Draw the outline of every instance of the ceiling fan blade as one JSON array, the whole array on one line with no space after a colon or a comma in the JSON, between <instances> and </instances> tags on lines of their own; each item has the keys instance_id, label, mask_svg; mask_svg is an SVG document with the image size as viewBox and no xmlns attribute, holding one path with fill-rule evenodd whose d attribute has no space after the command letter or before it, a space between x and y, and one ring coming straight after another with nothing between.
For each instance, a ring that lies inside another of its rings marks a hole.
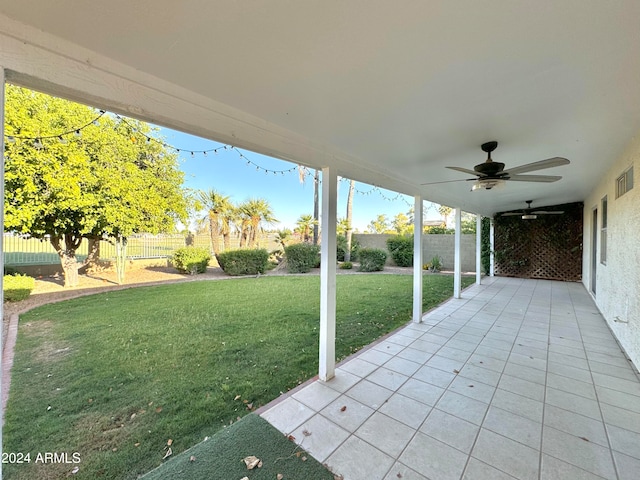
<instances>
[{"instance_id":1,"label":"ceiling fan blade","mask_svg":"<svg viewBox=\"0 0 640 480\"><path fill-rule=\"evenodd\" d=\"M462 179L445 181L431 182L425 183L420 184L422 185L431 185L440 184L457 182L468 181L476 181L475 177L474 179Z\"/></svg>"},{"instance_id":2,"label":"ceiling fan blade","mask_svg":"<svg viewBox=\"0 0 640 480\"><path fill-rule=\"evenodd\" d=\"M536 182L549 183L557 181L563 178L560 176L537 175L512 175L507 179L510 181Z\"/></svg>"},{"instance_id":3,"label":"ceiling fan blade","mask_svg":"<svg viewBox=\"0 0 640 480\"><path fill-rule=\"evenodd\" d=\"M570 162L568 159L560 157L551 158L515 167L504 172L510 175L516 175L522 173L565 165L569 164Z\"/></svg>"},{"instance_id":4,"label":"ceiling fan blade","mask_svg":"<svg viewBox=\"0 0 640 480\"><path fill-rule=\"evenodd\" d=\"M504 213L500 215L504 217L509 216L520 216L524 214L524 212L507 212L509 213Z\"/></svg>"},{"instance_id":5,"label":"ceiling fan blade","mask_svg":"<svg viewBox=\"0 0 640 480\"><path fill-rule=\"evenodd\" d=\"M562 211L535 211L530 213L533 213L531 214L544 215L548 215L561 214L565 213Z\"/></svg>"},{"instance_id":6,"label":"ceiling fan blade","mask_svg":"<svg viewBox=\"0 0 640 480\"><path fill-rule=\"evenodd\" d=\"M455 167L447 166L446 168L454 170L476 176L480 177L484 176L484 175L480 173L473 170L468 169L460 167Z\"/></svg>"}]
</instances>

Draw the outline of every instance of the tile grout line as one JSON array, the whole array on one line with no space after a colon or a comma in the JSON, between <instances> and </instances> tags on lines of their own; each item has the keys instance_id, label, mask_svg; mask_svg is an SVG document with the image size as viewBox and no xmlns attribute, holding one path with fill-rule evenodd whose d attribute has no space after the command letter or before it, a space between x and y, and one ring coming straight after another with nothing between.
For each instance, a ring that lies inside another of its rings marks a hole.
<instances>
[{"instance_id":1,"label":"tile grout line","mask_svg":"<svg viewBox=\"0 0 640 480\"><path fill-rule=\"evenodd\" d=\"M570 291L569 296L571 303L572 310L576 319L576 323L580 334L580 338L583 345L583 350L585 350L585 356L587 359L587 364L592 383L594 387L594 392L600 415L607 440L610 455L616 479L620 479L616 460L614 455L614 451L605 419L602 411L601 404L596 386L591 369L587 352L584 347L584 343L581 326L574 304Z\"/></svg>"},{"instance_id":2,"label":"tile grout line","mask_svg":"<svg viewBox=\"0 0 640 480\"><path fill-rule=\"evenodd\" d=\"M538 480L542 480L542 475L543 447L545 428L545 418L546 412L549 366L549 357L551 342L552 307L553 305L553 288L550 289L549 310L549 319L547 331L547 348L546 361L545 376L544 391L542 405L542 414L540 432L539 454L538 471Z\"/></svg>"},{"instance_id":3,"label":"tile grout line","mask_svg":"<svg viewBox=\"0 0 640 480\"><path fill-rule=\"evenodd\" d=\"M478 439L483 427L482 427L486 419L486 417L492 405L493 400L497 391L505 369L508 362L508 356L506 360L499 378L492 396L489 401L487 409L481 421L468 455L460 477L462 479L464 475L468 468L469 463L472 456L473 451L477 443ZM522 281L517 289L513 293L499 314L496 315L496 320L492 324L492 328L498 320L500 316L504 311L510 300L515 296L517 292L522 286L526 282ZM513 347L524 322L524 315L520 322L520 326L512 343L512 347L509 351L509 357L513 351ZM493 465L488 464L482 460L478 460L499 471L511 476L510 474L500 469ZM531 300L530 298L528 305L530 304Z\"/></svg>"},{"instance_id":4,"label":"tile grout line","mask_svg":"<svg viewBox=\"0 0 640 480\"><path fill-rule=\"evenodd\" d=\"M430 438L433 438L437 441L442 443L458 451L461 451L456 448L451 446L446 443L432 437L429 435L420 431L420 430L429 417L433 411L437 409L436 406L437 404L444 395L448 390L449 386L454 382L457 377L457 375L456 375L443 390L442 394L434 401L434 405L430 407L432 408L431 409L429 413L421 423L415 430L413 434L409 440L396 459L395 458L396 463L399 463L411 469L412 468L402 463L399 459L406 450L407 448L416 437L418 433L422 433ZM466 454L467 456L467 460L463 469L461 473L461 479L464 474L465 468L466 470L466 465L471 455L472 446L468 455L466 452L460 452ZM448 314L445 318L436 323L436 325L430 326L432 327L423 334L428 334L430 330L451 316L451 314ZM439 349L433 354L432 353L430 358L431 358L435 355L436 355L439 350L444 347L449 340L451 340L451 336L445 344L441 345ZM460 329L464 327L471 319L469 319L465 324L456 330L456 335L460 330ZM392 464L392 467L386 472L387 476L393 466ZM497 294L496 292L491 298L493 299ZM476 297L479 292L472 297L472 299ZM426 362L421 365L424 366L426 365ZM413 375L409 377L409 378L413 378ZM471 352L470 356L474 354ZM496 323L494 321L492 325ZM421 471L417 473L421 474ZM491 284L495 283L496 282L492 282ZM437 387L439 386L435 385L433 385ZM459 310L459 308L455 310ZM497 322L497 318L496 316L496 320ZM424 383L428 383L430 382L426 382ZM467 303L466 301L465 304ZM475 353L475 348L474 351ZM465 364L466 366L466 361ZM438 387L441 388L443 387ZM475 444L475 439L474 442Z\"/></svg>"}]
</instances>

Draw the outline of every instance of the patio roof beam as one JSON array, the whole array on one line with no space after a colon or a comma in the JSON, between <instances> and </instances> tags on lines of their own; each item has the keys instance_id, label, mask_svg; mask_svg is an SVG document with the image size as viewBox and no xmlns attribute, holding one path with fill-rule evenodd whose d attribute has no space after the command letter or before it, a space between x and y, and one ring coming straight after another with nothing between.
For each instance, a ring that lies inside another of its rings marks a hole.
<instances>
[{"instance_id":1,"label":"patio roof beam","mask_svg":"<svg viewBox=\"0 0 640 480\"><path fill-rule=\"evenodd\" d=\"M335 348L336 326L336 266L337 234L336 230L337 222L337 173L335 169L326 166L322 171L321 244L321 283L319 349L319 379L326 382L335 376Z\"/></svg>"},{"instance_id":2,"label":"patio roof beam","mask_svg":"<svg viewBox=\"0 0 640 480\"><path fill-rule=\"evenodd\" d=\"M454 298L461 298L461 207L455 207L455 223L454 256Z\"/></svg>"},{"instance_id":3,"label":"patio roof beam","mask_svg":"<svg viewBox=\"0 0 640 480\"><path fill-rule=\"evenodd\" d=\"M414 196L414 245L413 268L413 322L418 323L422 322L422 303L423 297L422 292L423 288L422 265L422 228L423 206L423 200L422 196Z\"/></svg>"},{"instance_id":4,"label":"patio roof beam","mask_svg":"<svg viewBox=\"0 0 640 480\"><path fill-rule=\"evenodd\" d=\"M482 262L481 251L482 224L482 217L479 213L476 216L476 284L480 285L481 283Z\"/></svg>"}]
</instances>

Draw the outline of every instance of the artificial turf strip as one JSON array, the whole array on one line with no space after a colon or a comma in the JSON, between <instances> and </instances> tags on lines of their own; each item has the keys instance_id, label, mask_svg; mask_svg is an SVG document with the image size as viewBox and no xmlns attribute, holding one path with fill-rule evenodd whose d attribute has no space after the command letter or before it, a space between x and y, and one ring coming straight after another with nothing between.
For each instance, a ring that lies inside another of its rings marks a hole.
<instances>
[{"instance_id":1,"label":"artificial turf strip","mask_svg":"<svg viewBox=\"0 0 640 480\"><path fill-rule=\"evenodd\" d=\"M170 479L193 480L239 480L245 476L252 480L275 480L280 473L283 480L333 480L335 476L321 464L290 441L285 436L257 414L250 414L234 424L218 432L212 437L183 452L142 477L145 480L163 480ZM242 459L251 455L255 456L262 461L262 467L248 470Z\"/></svg>"}]
</instances>

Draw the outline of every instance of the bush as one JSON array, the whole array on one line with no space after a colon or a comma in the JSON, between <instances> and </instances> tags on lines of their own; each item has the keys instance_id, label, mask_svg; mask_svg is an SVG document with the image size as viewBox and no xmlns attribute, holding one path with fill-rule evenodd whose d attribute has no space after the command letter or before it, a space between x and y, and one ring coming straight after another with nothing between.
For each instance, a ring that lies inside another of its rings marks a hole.
<instances>
[{"instance_id":1,"label":"bush","mask_svg":"<svg viewBox=\"0 0 640 480\"><path fill-rule=\"evenodd\" d=\"M267 269L269 265L269 252L265 249L238 249L222 252L217 255L217 259L220 266L225 273L232 276L247 275L255 275L264 273Z\"/></svg>"},{"instance_id":2,"label":"bush","mask_svg":"<svg viewBox=\"0 0 640 480\"><path fill-rule=\"evenodd\" d=\"M35 279L25 275L15 274L13 275L4 275L3 282L4 300L8 302L14 302L27 299L30 295L35 286Z\"/></svg>"},{"instance_id":3,"label":"bush","mask_svg":"<svg viewBox=\"0 0 640 480\"><path fill-rule=\"evenodd\" d=\"M413 265L413 236L402 236L398 235L387 239L386 244L392 258L396 265L403 267L409 267Z\"/></svg>"},{"instance_id":4,"label":"bush","mask_svg":"<svg viewBox=\"0 0 640 480\"><path fill-rule=\"evenodd\" d=\"M172 256L172 261L173 265L179 272L191 274L204 273L209 263L211 256L207 248L188 246L175 250Z\"/></svg>"},{"instance_id":5,"label":"bush","mask_svg":"<svg viewBox=\"0 0 640 480\"><path fill-rule=\"evenodd\" d=\"M342 269L352 269L353 267L353 266L352 262L348 261L347 262L343 262L339 264L339 268Z\"/></svg>"},{"instance_id":6,"label":"bush","mask_svg":"<svg viewBox=\"0 0 640 480\"><path fill-rule=\"evenodd\" d=\"M337 235L337 259L339 262L344 261L347 248L347 243L346 236L342 235ZM352 237L351 252L351 261L357 260L358 253L360 249L360 243L356 239Z\"/></svg>"},{"instance_id":7,"label":"bush","mask_svg":"<svg viewBox=\"0 0 640 480\"><path fill-rule=\"evenodd\" d=\"M430 270L435 273L440 272L442 265L440 257L436 255L432 259L430 265Z\"/></svg>"},{"instance_id":8,"label":"bush","mask_svg":"<svg viewBox=\"0 0 640 480\"><path fill-rule=\"evenodd\" d=\"M364 248L359 251L360 266L359 271L365 272L382 271L387 258L387 251L380 249L368 248Z\"/></svg>"},{"instance_id":9,"label":"bush","mask_svg":"<svg viewBox=\"0 0 640 480\"><path fill-rule=\"evenodd\" d=\"M285 256L289 273L304 273L308 272L319 264L319 246L308 243L297 243L285 247Z\"/></svg>"}]
</instances>

